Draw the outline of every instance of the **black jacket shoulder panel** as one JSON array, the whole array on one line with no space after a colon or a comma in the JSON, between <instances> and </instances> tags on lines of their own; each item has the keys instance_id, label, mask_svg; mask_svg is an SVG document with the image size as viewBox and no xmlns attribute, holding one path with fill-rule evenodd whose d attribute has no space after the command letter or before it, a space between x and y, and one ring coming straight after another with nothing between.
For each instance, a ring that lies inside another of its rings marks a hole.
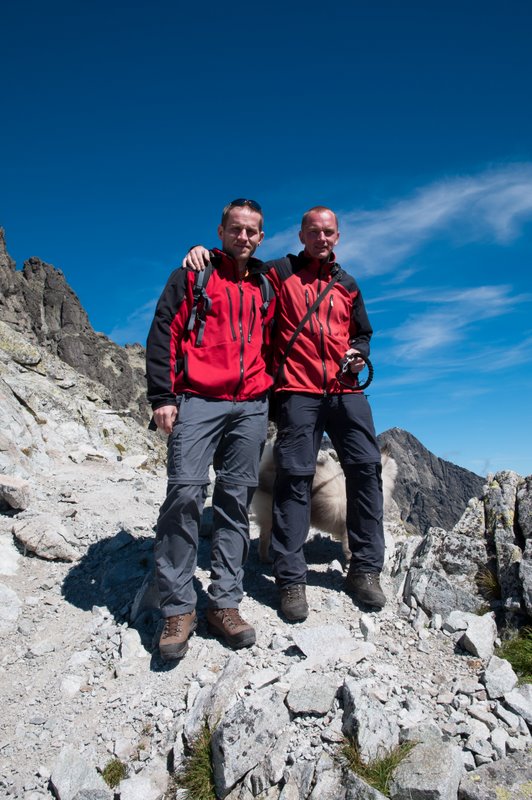
<instances>
[{"instance_id":1,"label":"black jacket shoulder panel","mask_svg":"<svg viewBox=\"0 0 532 800\"><path fill-rule=\"evenodd\" d=\"M302 265L298 262L300 261L296 255L289 254L285 257L267 262L266 261L266 266L275 270L276 273L281 280L285 280L300 269Z\"/></svg>"},{"instance_id":2,"label":"black jacket shoulder panel","mask_svg":"<svg viewBox=\"0 0 532 800\"><path fill-rule=\"evenodd\" d=\"M360 291L357 283L354 277L349 274L341 267L341 274L339 279L339 283L347 289L351 293L356 293Z\"/></svg>"}]
</instances>

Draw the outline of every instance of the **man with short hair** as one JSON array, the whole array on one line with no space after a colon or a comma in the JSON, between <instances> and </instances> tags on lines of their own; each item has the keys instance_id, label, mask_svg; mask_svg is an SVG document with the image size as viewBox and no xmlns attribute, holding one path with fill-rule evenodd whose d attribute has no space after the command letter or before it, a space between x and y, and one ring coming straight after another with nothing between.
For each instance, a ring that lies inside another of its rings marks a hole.
<instances>
[{"instance_id":1,"label":"man with short hair","mask_svg":"<svg viewBox=\"0 0 532 800\"><path fill-rule=\"evenodd\" d=\"M372 331L359 288L355 280L337 265L333 250L339 239L338 220L333 210L318 205L303 215L299 237L305 249L297 255L271 262L268 277L272 282L278 298L274 347L278 434L273 448L277 472L273 495L272 548L275 576L281 592L281 607L288 620L303 620L308 614L305 588L307 571L303 550L310 523L311 490L318 452L324 431L328 434L337 453L346 478L347 511L346 520L351 559L345 583L345 589L361 602L382 608L386 601L379 581L384 559L383 508L380 453L368 400L358 387L357 374L365 364L357 355L368 356ZM284 352L297 326L322 291L334 279L334 283L294 341L286 361L278 368ZM339 364L346 355L354 357L347 377L338 378Z\"/></svg>"},{"instance_id":2,"label":"man with short hair","mask_svg":"<svg viewBox=\"0 0 532 800\"><path fill-rule=\"evenodd\" d=\"M357 374L365 364L357 355L368 356L372 331L358 285L336 262L334 248L339 238L337 217L331 209L317 205L304 214L299 235L304 248L299 254L268 263L268 277L275 289L277 300L273 351L278 433L274 448L277 475L274 488L272 534L273 570L280 590L281 610L289 621L302 621L308 616L306 589L307 567L303 551L310 523L311 489L319 446L324 432L328 434L338 454L346 479L348 541L352 556L344 588L360 602L382 608L387 600L378 581L384 558L383 507L380 453L368 400L358 387ZM209 255L203 248L194 248L183 262L197 269L202 269ZM294 333L323 291L331 283L329 290L306 321L287 352ZM350 376L338 378L339 364L345 356L354 357L349 366Z\"/></svg>"},{"instance_id":3,"label":"man with short hair","mask_svg":"<svg viewBox=\"0 0 532 800\"><path fill-rule=\"evenodd\" d=\"M158 303L147 341L148 398L152 406L155 425L168 435L168 493L159 513L155 549L156 572L164 627L158 646L163 660L181 659L188 647L188 639L197 626L196 601L193 579L197 563L198 531L209 478L209 468L216 452L216 479L213 495L213 528L211 554L211 581L208 591L207 622L210 630L235 649L255 643L255 630L240 616L238 608L243 595L243 568L249 549L248 507L258 478L260 456L267 432L267 393L273 381L266 371L266 351L276 300L264 300L260 275L264 270L263 263L251 257L264 238L262 210L254 200L238 199L225 206L218 232L223 249L214 251L213 270L205 287L198 294L195 272L178 269L172 273Z\"/></svg>"}]
</instances>

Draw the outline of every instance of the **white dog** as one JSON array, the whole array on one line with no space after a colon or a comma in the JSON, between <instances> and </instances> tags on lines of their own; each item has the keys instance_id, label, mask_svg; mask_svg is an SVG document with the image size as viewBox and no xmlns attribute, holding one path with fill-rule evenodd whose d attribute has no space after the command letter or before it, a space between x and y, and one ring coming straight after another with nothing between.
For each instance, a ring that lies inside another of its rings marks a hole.
<instances>
[{"instance_id":1,"label":"white dog","mask_svg":"<svg viewBox=\"0 0 532 800\"><path fill-rule=\"evenodd\" d=\"M349 562L351 555L348 544L346 526L346 493L345 478L342 468L330 450L320 449L318 455L315 474L312 485L311 506L311 525L316 528L331 535L341 542L345 559ZM259 559L264 562L271 561L269 554L272 519L272 493L275 476L275 469L273 457L273 440L266 444L260 465L259 484L252 502L252 510L260 530L259 543ZM381 454L384 503L385 510L390 504L397 472L396 461L384 450Z\"/></svg>"}]
</instances>

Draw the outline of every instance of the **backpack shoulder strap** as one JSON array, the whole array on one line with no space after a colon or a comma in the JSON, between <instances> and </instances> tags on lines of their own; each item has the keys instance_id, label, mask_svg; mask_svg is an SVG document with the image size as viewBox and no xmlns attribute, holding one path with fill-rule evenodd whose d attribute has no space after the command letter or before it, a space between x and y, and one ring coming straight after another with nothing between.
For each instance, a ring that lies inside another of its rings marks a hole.
<instances>
[{"instance_id":1,"label":"backpack shoulder strap","mask_svg":"<svg viewBox=\"0 0 532 800\"><path fill-rule=\"evenodd\" d=\"M264 317L266 315L268 308L274 296L274 292L273 287L271 283L266 276L266 273L259 273L260 287L262 299L261 313Z\"/></svg>"},{"instance_id":2,"label":"backpack shoulder strap","mask_svg":"<svg viewBox=\"0 0 532 800\"><path fill-rule=\"evenodd\" d=\"M284 351L279 361L277 371L274 377L275 382L283 374L284 366L286 362L288 355L298 336L305 326L324 298L329 292L340 278L344 271L335 263L331 269L331 278L305 315L301 320L293 333L291 338L285 347Z\"/></svg>"},{"instance_id":3,"label":"backpack shoulder strap","mask_svg":"<svg viewBox=\"0 0 532 800\"><path fill-rule=\"evenodd\" d=\"M206 287L214 268L210 261L203 271L196 272L194 281L193 292L193 302L187 326L187 332L192 332L197 319L199 320L199 326L195 346L200 346L202 342L206 319L206 315L212 306L212 301L206 292ZM197 310L201 299L203 301L201 310Z\"/></svg>"}]
</instances>

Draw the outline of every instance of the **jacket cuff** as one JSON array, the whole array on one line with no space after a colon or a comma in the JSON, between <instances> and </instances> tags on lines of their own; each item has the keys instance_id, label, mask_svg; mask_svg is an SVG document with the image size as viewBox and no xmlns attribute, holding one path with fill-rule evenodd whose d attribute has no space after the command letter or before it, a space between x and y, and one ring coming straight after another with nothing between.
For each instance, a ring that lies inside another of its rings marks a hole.
<instances>
[{"instance_id":1,"label":"jacket cuff","mask_svg":"<svg viewBox=\"0 0 532 800\"><path fill-rule=\"evenodd\" d=\"M160 399L151 403L152 411L167 405L171 405L178 406L179 402L178 398L174 394L174 396L170 398Z\"/></svg>"}]
</instances>

